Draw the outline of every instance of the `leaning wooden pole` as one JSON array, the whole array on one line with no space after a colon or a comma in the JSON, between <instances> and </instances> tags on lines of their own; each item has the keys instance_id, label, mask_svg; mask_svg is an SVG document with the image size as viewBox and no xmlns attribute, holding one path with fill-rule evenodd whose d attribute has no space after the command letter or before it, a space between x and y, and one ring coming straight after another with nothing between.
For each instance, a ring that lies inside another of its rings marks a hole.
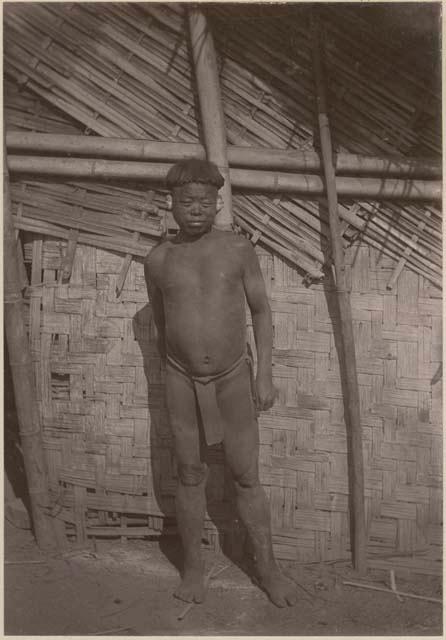
<instances>
[{"instance_id":1,"label":"leaning wooden pole","mask_svg":"<svg viewBox=\"0 0 446 640\"><path fill-rule=\"evenodd\" d=\"M335 272L335 280L340 318L340 331L342 340L346 394L344 405L347 409L346 422L351 436L351 460L350 489L352 500L353 539L352 544L354 568L362 575L367 570L365 510L364 501L364 480L362 438L360 414L360 404L350 295L348 290L340 224L331 137L327 112L327 103L319 22L317 15L313 13L311 27L313 54L314 74L316 89L318 121L329 214L329 224L332 254Z\"/></svg>"},{"instance_id":2,"label":"leaning wooden pole","mask_svg":"<svg viewBox=\"0 0 446 640\"><path fill-rule=\"evenodd\" d=\"M220 191L223 201L223 206L217 215L216 226L221 228L230 229L233 222L231 185L226 144L226 129L219 82L217 60L212 34L204 14L198 6L191 6L188 10L189 28L196 83L197 85L204 142L207 158L216 164L225 180L225 184Z\"/></svg>"},{"instance_id":3,"label":"leaning wooden pole","mask_svg":"<svg viewBox=\"0 0 446 640\"><path fill-rule=\"evenodd\" d=\"M48 489L46 467L42 441L41 427L33 376L33 371L24 319L24 305L21 290L20 275L16 250L16 241L12 219L9 180L9 175L7 166L6 147L4 147L3 183L4 187L3 212L3 231L4 237L3 252L4 286L4 318L6 338L10 361L10 365L27 482L30 499L33 525L37 542L40 548L47 551L56 549L58 545L53 521L48 512L50 503Z\"/></svg>"}]
</instances>

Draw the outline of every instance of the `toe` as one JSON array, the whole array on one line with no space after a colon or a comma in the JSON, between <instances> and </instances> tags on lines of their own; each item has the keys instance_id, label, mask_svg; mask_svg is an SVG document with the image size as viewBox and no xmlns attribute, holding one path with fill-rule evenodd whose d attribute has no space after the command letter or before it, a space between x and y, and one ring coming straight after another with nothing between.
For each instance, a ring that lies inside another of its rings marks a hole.
<instances>
[{"instance_id":1,"label":"toe","mask_svg":"<svg viewBox=\"0 0 446 640\"><path fill-rule=\"evenodd\" d=\"M193 597L192 597L188 594L187 594L180 592L176 592L175 594L174 592L174 597L185 602L193 602Z\"/></svg>"},{"instance_id":2,"label":"toe","mask_svg":"<svg viewBox=\"0 0 446 640\"><path fill-rule=\"evenodd\" d=\"M289 606L293 606L296 604L297 600L297 594L293 593L291 593L287 595L286 599Z\"/></svg>"},{"instance_id":3,"label":"toe","mask_svg":"<svg viewBox=\"0 0 446 640\"><path fill-rule=\"evenodd\" d=\"M286 607L287 605L286 599L281 597L275 596L277 597L272 598L271 597L272 601L277 607L282 608Z\"/></svg>"}]
</instances>

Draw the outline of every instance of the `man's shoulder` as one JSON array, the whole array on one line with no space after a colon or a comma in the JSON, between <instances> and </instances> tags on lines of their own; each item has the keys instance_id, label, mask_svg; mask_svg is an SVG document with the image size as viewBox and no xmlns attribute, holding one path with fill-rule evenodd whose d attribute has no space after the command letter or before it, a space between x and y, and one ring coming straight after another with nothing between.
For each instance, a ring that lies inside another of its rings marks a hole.
<instances>
[{"instance_id":1,"label":"man's shoulder","mask_svg":"<svg viewBox=\"0 0 446 640\"><path fill-rule=\"evenodd\" d=\"M171 243L169 239L163 239L156 245L150 250L144 261L145 266L149 268L154 267L162 262L168 248Z\"/></svg>"},{"instance_id":2,"label":"man's shoulder","mask_svg":"<svg viewBox=\"0 0 446 640\"><path fill-rule=\"evenodd\" d=\"M220 240L227 246L233 249L237 249L243 252L252 250L252 243L244 236L236 232L228 231L217 230L216 232Z\"/></svg>"}]
</instances>

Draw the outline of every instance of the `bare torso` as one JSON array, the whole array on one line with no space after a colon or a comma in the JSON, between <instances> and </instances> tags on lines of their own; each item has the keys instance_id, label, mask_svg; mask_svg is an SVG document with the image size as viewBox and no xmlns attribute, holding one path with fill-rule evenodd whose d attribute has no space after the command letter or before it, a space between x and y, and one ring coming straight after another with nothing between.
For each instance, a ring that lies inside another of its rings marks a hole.
<instances>
[{"instance_id":1,"label":"bare torso","mask_svg":"<svg viewBox=\"0 0 446 640\"><path fill-rule=\"evenodd\" d=\"M194 375L212 375L228 369L241 355L246 347L246 329L245 296L243 282L244 259L247 240L232 233L214 230L191 242L167 241L152 252L149 258L150 277L162 295L165 320L165 332L167 353L177 360Z\"/></svg>"}]
</instances>

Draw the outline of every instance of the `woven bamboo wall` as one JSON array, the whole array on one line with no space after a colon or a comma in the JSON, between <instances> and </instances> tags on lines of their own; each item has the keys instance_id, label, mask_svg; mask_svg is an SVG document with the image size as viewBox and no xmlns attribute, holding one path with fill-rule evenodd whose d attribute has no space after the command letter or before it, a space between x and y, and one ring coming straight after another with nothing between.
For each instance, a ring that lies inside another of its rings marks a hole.
<instances>
[{"instance_id":1,"label":"woven bamboo wall","mask_svg":"<svg viewBox=\"0 0 446 640\"><path fill-rule=\"evenodd\" d=\"M64 519L81 542L88 535L140 536L171 527L176 473L164 401L163 370L157 352L141 262L132 261L121 296L116 299L115 286L125 258L114 253L78 244L69 284L60 284L58 278L66 243L33 237L24 243L25 261L31 264L32 286L28 289L30 339L41 410L52 494L55 500L54 514ZM425 549L430 542L441 544L441 445L441 381L436 383L441 359L441 292L415 273L404 270L394 291L385 290L395 263L368 246L352 246L347 253L357 351L364 442L366 511L369 535L369 557ZM321 284L305 288L301 275L278 258L258 249L274 315L274 378L280 394L278 404L261 418L261 476L271 501L275 548L279 558L303 561L349 558L347 446L336 342L337 327L334 292ZM230 484L225 471L221 449L213 449L206 528L209 540L215 543L219 529L233 530Z\"/></svg>"}]
</instances>

